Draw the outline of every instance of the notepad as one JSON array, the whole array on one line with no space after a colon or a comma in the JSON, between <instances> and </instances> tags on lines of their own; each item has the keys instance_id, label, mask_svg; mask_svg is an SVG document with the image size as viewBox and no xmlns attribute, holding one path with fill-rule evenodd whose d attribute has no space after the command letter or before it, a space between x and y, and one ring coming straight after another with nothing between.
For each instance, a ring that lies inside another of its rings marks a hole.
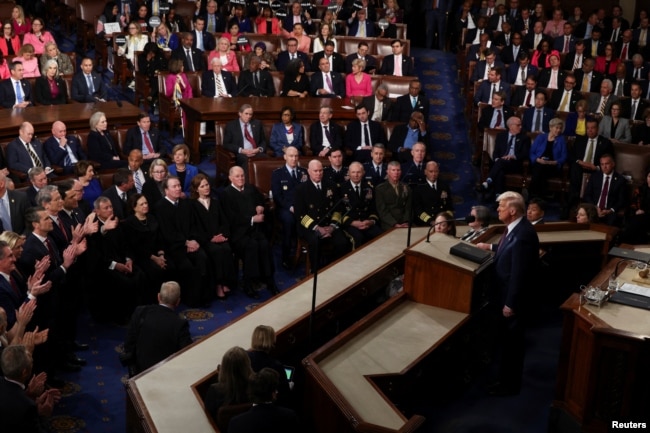
<instances>
[{"instance_id":1,"label":"notepad","mask_svg":"<svg viewBox=\"0 0 650 433\"><path fill-rule=\"evenodd\" d=\"M644 287L634 284L628 283L624 283L619 289L619 291L621 291L634 294L643 296L648 297L650 298L650 288Z\"/></svg>"}]
</instances>

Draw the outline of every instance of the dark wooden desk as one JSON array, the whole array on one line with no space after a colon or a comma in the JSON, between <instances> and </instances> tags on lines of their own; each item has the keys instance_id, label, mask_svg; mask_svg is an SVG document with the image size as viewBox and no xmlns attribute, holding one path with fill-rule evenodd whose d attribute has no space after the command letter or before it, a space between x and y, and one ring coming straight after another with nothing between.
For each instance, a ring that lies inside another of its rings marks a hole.
<instances>
[{"instance_id":1,"label":"dark wooden desk","mask_svg":"<svg viewBox=\"0 0 650 433\"><path fill-rule=\"evenodd\" d=\"M555 396L549 417L549 431L565 433L591 432L598 433L611 431L612 422L648 421L648 408L650 404L650 374L647 367L650 363L650 311L610 302L605 303L601 308L581 304L579 294L573 294L561 307L564 314L564 322ZM614 257L588 285L604 288L621 259ZM619 279L629 283L639 271L635 269L621 269ZM644 429L630 429L638 431L647 429L647 423Z\"/></svg>"},{"instance_id":2,"label":"dark wooden desk","mask_svg":"<svg viewBox=\"0 0 650 433\"><path fill-rule=\"evenodd\" d=\"M52 123L58 120L66 124L68 131L89 129L89 118L97 111L104 112L110 127L118 125L135 125L140 111L136 106L127 102L122 102L122 107L118 107L115 101L107 102L45 106L35 106L22 109L2 110L0 116L0 141L7 141L15 138L22 123L27 121L33 125L36 136L43 136L51 134Z\"/></svg>"},{"instance_id":3,"label":"dark wooden desk","mask_svg":"<svg viewBox=\"0 0 650 433\"><path fill-rule=\"evenodd\" d=\"M181 107L185 111L187 122L185 130L185 141L191 149L191 161L196 162L200 160L199 148L200 122L216 121L225 123L238 118L239 107L244 104L250 104L254 110L254 119L280 121L281 108L288 105L295 110L297 117L301 120L317 120L320 108L328 106L333 108L333 121L355 119L354 109L345 109L341 106L350 106L350 99L326 98L260 97L212 98L199 97L201 98L181 99Z\"/></svg>"}]
</instances>

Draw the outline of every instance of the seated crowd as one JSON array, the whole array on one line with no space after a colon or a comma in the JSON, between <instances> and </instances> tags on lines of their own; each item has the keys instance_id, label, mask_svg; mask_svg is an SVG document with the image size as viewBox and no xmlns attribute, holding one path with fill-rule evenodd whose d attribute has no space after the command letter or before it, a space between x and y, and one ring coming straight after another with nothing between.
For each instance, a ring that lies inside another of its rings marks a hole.
<instances>
[{"instance_id":1,"label":"seated crowd","mask_svg":"<svg viewBox=\"0 0 650 433\"><path fill-rule=\"evenodd\" d=\"M468 99L473 102L472 117L476 119L476 156L483 148L483 178L476 190L489 196L522 186L530 197L547 197L558 191L568 191L568 199L562 197L564 218L582 202L596 205L599 223L633 226L634 212L644 213L630 183L628 167L620 167L626 176L617 171L617 153L628 153L626 145L648 145L650 126L650 45L648 39L648 17L642 14L632 26L623 18L621 6L613 5L610 15L600 8L583 15L579 6L570 15L559 6L545 14L536 14L515 0L506 9L502 4L490 19L485 10L473 11L470 2L466 2L456 31L464 36L459 59L463 58ZM644 174L634 172L633 185L646 185ZM513 174L522 175L524 180L516 184L508 183ZM557 180L563 186L554 188L550 180Z\"/></svg>"}]
</instances>

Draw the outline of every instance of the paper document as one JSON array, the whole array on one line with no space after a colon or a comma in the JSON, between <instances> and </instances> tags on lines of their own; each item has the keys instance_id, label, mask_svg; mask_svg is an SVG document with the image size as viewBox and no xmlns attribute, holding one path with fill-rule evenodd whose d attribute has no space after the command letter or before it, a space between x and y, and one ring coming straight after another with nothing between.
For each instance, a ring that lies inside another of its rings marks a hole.
<instances>
[{"instance_id":1,"label":"paper document","mask_svg":"<svg viewBox=\"0 0 650 433\"><path fill-rule=\"evenodd\" d=\"M635 294L647 297L650 297L650 288L643 287L635 284L628 283L624 283L619 289L619 291L623 291L629 293Z\"/></svg>"}]
</instances>

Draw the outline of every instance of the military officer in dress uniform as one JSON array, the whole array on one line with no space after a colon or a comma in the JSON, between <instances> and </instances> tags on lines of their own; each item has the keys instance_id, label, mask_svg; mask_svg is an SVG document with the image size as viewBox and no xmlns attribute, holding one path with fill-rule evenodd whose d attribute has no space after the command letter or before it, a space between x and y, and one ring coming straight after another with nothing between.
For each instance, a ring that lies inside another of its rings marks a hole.
<instances>
[{"instance_id":1,"label":"military officer in dress uniform","mask_svg":"<svg viewBox=\"0 0 650 433\"><path fill-rule=\"evenodd\" d=\"M321 162L317 160L311 160L308 166L308 172L309 180L301 184L296 188L294 208L298 223L298 235L308 241L312 272L319 267L319 249L325 244L331 244L332 248L331 261L335 260L347 253L350 248L350 243L344 233L339 227L342 218L340 197L336 185L323 179L323 167Z\"/></svg>"},{"instance_id":2,"label":"military officer in dress uniform","mask_svg":"<svg viewBox=\"0 0 650 433\"><path fill-rule=\"evenodd\" d=\"M358 162L353 162L350 166L348 171L350 179L341 186L340 191L346 205L346 211L342 219L342 224L345 230L352 238L354 243L353 248L359 247L366 242L381 234L382 230L379 224L379 218L376 209L374 189L372 183L364 179L364 172L363 165Z\"/></svg>"},{"instance_id":3,"label":"military officer in dress uniform","mask_svg":"<svg viewBox=\"0 0 650 433\"><path fill-rule=\"evenodd\" d=\"M286 148L284 153L285 165L273 171L271 180L272 194L276 209L276 214L282 225L282 265L287 268L291 267L290 258L291 247L295 240L296 224L296 220L294 212L294 202L295 190L298 185L308 180L307 170L298 166L299 158L299 152L297 148L291 146Z\"/></svg>"},{"instance_id":4,"label":"military officer in dress uniform","mask_svg":"<svg viewBox=\"0 0 650 433\"><path fill-rule=\"evenodd\" d=\"M449 185L438 179L440 171L438 163L434 161L429 161L426 165L425 169L426 183L416 186L414 190L414 203L416 223L422 225L429 225L433 223L436 215L441 212L445 211L449 211L453 213L453 203Z\"/></svg>"}]
</instances>

